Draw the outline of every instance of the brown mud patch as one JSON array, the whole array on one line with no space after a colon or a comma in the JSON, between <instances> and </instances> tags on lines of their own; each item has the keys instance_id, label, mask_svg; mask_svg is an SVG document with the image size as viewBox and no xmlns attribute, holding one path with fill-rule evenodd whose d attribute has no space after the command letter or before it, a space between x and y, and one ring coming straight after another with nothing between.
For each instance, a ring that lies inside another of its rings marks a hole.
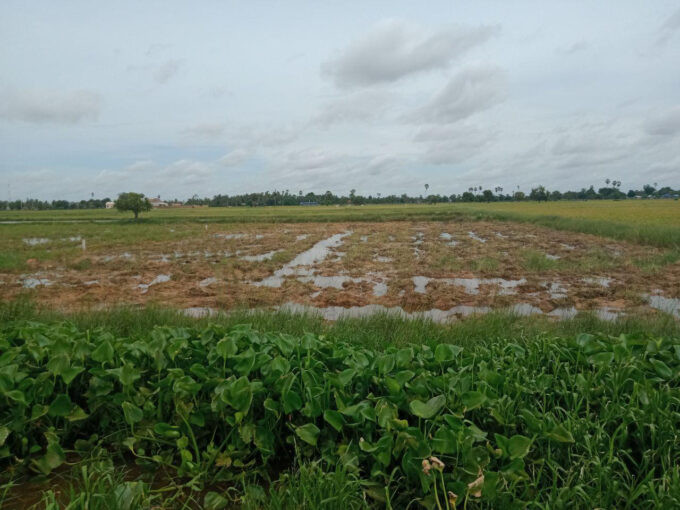
<instances>
[{"instance_id":1,"label":"brown mud patch","mask_svg":"<svg viewBox=\"0 0 680 510\"><path fill-rule=\"evenodd\" d=\"M668 299L680 297L680 263L667 264L650 272L643 262L664 257L664 250L580 234L515 223L462 221L458 222L415 222L237 225L200 225L182 239L161 241L140 239L132 244L88 251L71 257L45 261L31 260L29 270L0 272L0 289L5 300L27 293L35 300L66 310L122 304L141 305L153 303L182 308L208 308L224 310L240 307L267 307L293 303L316 307L361 307L378 304L388 308L399 307L408 312L459 307L504 308L519 305L547 313L560 309L632 311L649 311L648 296L658 295ZM268 286L262 283L279 274L281 286ZM319 258L312 253L334 239ZM428 281L422 288L414 284L414 276Z\"/></svg>"}]
</instances>

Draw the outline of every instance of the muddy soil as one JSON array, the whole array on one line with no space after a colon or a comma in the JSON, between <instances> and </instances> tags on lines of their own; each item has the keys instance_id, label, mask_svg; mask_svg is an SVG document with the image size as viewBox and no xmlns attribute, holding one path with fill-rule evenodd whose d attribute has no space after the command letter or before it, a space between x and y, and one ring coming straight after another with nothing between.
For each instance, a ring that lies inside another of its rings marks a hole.
<instances>
[{"instance_id":1,"label":"muddy soil","mask_svg":"<svg viewBox=\"0 0 680 510\"><path fill-rule=\"evenodd\" d=\"M0 271L0 290L5 300L27 293L36 300L68 310L123 304L160 303L186 309L219 309L299 305L318 308L379 306L413 312L435 310L485 310L515 306L517 310L561 316L585 309L614 314L662 309L679 315L680 263L651 268L649 261L661 259L664 250L591 236L514 223L465 221L461 222L414 222L248 225L211 225L209 229L198 225L193 236L179 241L143 241L118 249L88 251L69 261L31 261L29 272Z\"/></svg>"}]
</instances>

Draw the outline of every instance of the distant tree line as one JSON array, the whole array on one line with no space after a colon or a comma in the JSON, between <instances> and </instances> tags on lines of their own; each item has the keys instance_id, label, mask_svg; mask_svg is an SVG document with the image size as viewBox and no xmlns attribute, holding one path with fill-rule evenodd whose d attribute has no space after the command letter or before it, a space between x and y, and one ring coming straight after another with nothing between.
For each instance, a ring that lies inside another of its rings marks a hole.
<instances>
[{"instance_id":1,"label":"distant tree line","mask_svg":"<svg viewBox=\"0 0 680 510\"><path fill-rule=\"evenodd\" d=\"M105 208L107 202L111 201L111 198L96 199L92 198L88 200L73 201L61 200L43 201L35 199L31 199L7 201L0 201L0 210L56 210L79 209L98 209Z\"/></svg>"},{"instance_id":2,"label":"distant tree line","mask_svg":"<svg viewBox=\"0 0 680 510\"><path fill-rule=\"evenodd\" d=\"M625 192L620 189L622 181L606 179L605 186L597 189L592 185L579 191L566 191L550 190L540 184L526 193L517 188L509 192L498 186L491 189L480 186L472 187L460 194L443 195L439 194L427 194L430 185L425 184L425 196L371 194L366 196L356 194L356 190L352 189L347 195L337 195L329 191L321 194L301 191L292 194L289 190L229 195L218 194L211 198L194 195L184 205L197 206L222 207L251 206L294 206L304 204L336 205L393 204L469 202L531 201L583 200L646 198L678 198L680 190L665 186L659 187L657 183L644 185L642 189ZM19 209L47 210L52 209L87 209L104 208L109 199L93 199L74 202L64 200L42 201L33 199L10 201L0 201L0 210Z\"/></svg>"},{"instance_id":3,"label":"distant tree line","mask_svg":"<svg viewBox=\"0 0 680 510\"><path fill-rule=\"evenodd\" d=\"M434 203L467 202L522 201L528 200L539 201L574 200L622 199L633 198L677 198L680 192L669 187L661 187L646 185L640 190L630 190L626 193L620 190L620 181L607 181L607 186L595 190L594 186L576 191L568 191L548 190L542 185L534 188L527 194L519 190L504 193L502 186L487 190L483 186L473 187L460 194L443 195L431 194L425 196L393 195L383 195L379 193L367 196L357 195L355 190L351 190L348 195L336 195L330 191L320 194L309 192L305 194L301 191L296 194L288 191L271 191L234 195L216 195L212 198L195 196L184 203L188 205L217 207L234 206L265 206L286 205L290 206L304 204L335 205ZM426 192L430 185L425 185Z\"/></svg>"}]
</instances>

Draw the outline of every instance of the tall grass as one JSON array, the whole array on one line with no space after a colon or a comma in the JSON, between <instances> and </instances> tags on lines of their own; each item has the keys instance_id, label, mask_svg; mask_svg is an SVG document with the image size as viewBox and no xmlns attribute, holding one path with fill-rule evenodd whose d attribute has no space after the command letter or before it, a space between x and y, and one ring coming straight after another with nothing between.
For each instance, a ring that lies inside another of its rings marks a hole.
<instances>
[{"instance_id":1,"label":"tall grass","mask_svg":"<svg viewBox=\"0 0 680 510\"><path fill-rule=\"evenodd\" d=\"M157 325L188 327L200 327L212 323L229 327L239 324L251 324L255 329L299 335L307 332L323 335L333 340L360 344L377 350L414 343L421 344L455 343L460 345L503 339L509 342L519 342L546 336L571 336L581 333L603 333L609 335L632 334L648 334L665 337L680 336L680 322L668 314L659 313L652 315L626 316L614 321L604 321L589 313L582 313L572 319L558 321L544 317L523 317L502 310L483 315L470 317L446 324L436 323L428 319L409 319L385 312L362 318L343 318L334 322L326 322L318 314L275 311L238 310L198 319L186 316L182 311L167 307L149 306L142 308L119 306L104 310L84 310L68 313L41 306L29 300L22 299L0 303L0 322L19 320L32 320L49 323L70 321L82 329L106 328L116 335L131 337L144 337Z\"/></svg>"}]
</instances>

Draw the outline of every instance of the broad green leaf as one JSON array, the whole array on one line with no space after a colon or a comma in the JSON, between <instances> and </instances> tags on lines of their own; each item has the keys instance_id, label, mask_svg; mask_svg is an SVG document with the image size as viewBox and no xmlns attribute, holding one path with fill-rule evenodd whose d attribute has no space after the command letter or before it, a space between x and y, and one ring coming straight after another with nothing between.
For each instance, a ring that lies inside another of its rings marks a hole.
<instances>
[{"instance_id":1,"label":"broad green leaf","mask_svg":"<svg viewBox=\"0 0 680 510\"><path fill-rule=\"evenodd\" d=\"M78 405L74 405L69 414L64 417L70 422L73 422L82 420L88 418L89 415Z\"/></svg>"},{"instance_id":2,"label":"broad green leaf","mask_svg":"<svg viewBox=\"0 0 680 510\"><path fill-rule=\"evenodd\" d=\"M32 407L31 414L31 418L29 419L33 420L37 419L43 416L48 413L49 408L45 405L37 404Z\"/></svg>"},{"instance_id":3,"label":"broad green leaf","mask_svg":"<svg viewBox=\"0 0 680 510\"><path fill-rule=\"evenodd\" d=\"M295 433L304 441L311 445L316 446L318 437L320 433L320 429L312 423L308 423L306 424L295 428Z\"/></svg>"},{"instance_id":4,"label":"broad green leaf","mask_svg":"<svg viewBox=\"0 0 680 510\"><path fill-rule=\"evenodd\" d=\"M204 510L221 510L227 508L230 503L228 499L216 492L211 491L205 494L203 506Z\"/></svg>"},{"instance_id":5,"label":"broad green leaf","mask_svg":"<svg viewBox=\"0 0 680 510\"><path fill-rule=\"evenodd\" d=\"M235 341L231 338L225 337L218 342L215 347L216 352L223 358L229 358L235 355L238 351L238 347Z\"/></svg>"},{"instance_id":6,"label":"broad green leaf","mask_svg":"<svg viewBox=\"0 0 680 510\"><path fill-rule=\"evenodd\" d=\"M32 461L33 466L39 470L42 474L47 475L62 464L65 460L65 453L59 444L55 442L50 442L47 447L45 455L39 459Z\"/></svg>"},{"instance_id":7,"label":"broad green leaf","mask_svg":"<svg viewBox=\"0 0 680 510\"><path fill-rule=\"evenodd\" d=\"M154 433L159 435L165 438L171 439L180 437L180 432L178 427L169 424L164 422L158 422L153 426Z\"/></svg>"},{"instance_id":8,"label":"broad green leaf","mask_svg":"<svg viewBox=\"0 0 680 510\"><path fill-rule=\"evenodd\" d=\"M245 414L250 407L253 397L251 385L249 380L246 376L242 376L231 384L228 389L229 399L229 404L235 409Z\"/></svg>"},{"instance_id":9,"label":"broad green leaf","mask_svg":"<svg viewBox=\"0 0 680 510\"><path fill-rule=\"evenodd\" d=\"M63 417L69 414L71 410L72 404L70 397L66 394L59 394L52 402L49 407L48 414L54 417Z\"/></svg>"},{"instance_id":10,"label":"broad green leaf","mask_svg":"<svg viewBox=\"0 0 680 510\"><path fill-rule=\"evenodd\" d=\"M513 435L508 441L508 452L511 459L524 458L528 453L530 449L532 441L528 438L524 436L520 435Z\"/></svg>"},{"instance_id":11,"label":"broad green leaf","mask_svg":"<svg viewBox=\"0 0 680 510\"><path fill-rule=\"evenodd\" d=\"M123 402L122 406L126 422L131 425L140 422L143 418L144 413L142 409L133 404L129 402Z\"/></svg>"},{"instance_id":12,"label":"broad green leaf","mask_svg":"<svg viewBox=\"0 0 680 510\"><path fill-rule=\"evenodd\" d=\"M461 400L466 410L472 410L476 408L481 406L486 400L486 395L478 391L466 391L461 396Z\"/></svg>"},{"instance_id":13,"label":"broad green leaf","mask_svg":"<svg viewBox=\"0 0 680 510\"><path fill-rule=\"evenodd\" d=\"M323 416L325 421L330 424L333 428L339 432L341 431L345 421L341 413L335 410L329 410L324 411Z\"/></svg>"},{"instance_id":14,"label":"broad green leaf","mask_svg":"<svg viewBox=\"0 0 680 510\"><path fill-rule=\"evenodd\" d=\"M573 443L574 439L571 433L562 425L558 425L551 430L551 431L547 433L547 437L558 442L565 443Z\"/></svg>"},{"instance_id":15,"label":"broad green leaf","mask_svg":"<svg viewBox=\"0 0 680 510\"><path fill-rule=\"evenodd\" d=\"M419 400L414 400L410 402L409 406L411 413L418 417L425 419L431 418L443 408L446 402L445 396L441 395L432 398L426 402L423 402Z\"/></svg>"},{"instance_id":16,"label":"broad green leaf","mask_svg":"<svg viewBox=\"0 0 680 510\"><path fill-rule=\"evenodd\" d=\"M69 367L61 372L61 376L65 384L68 385L73 381L74 378L84 370L84 367Z\"/></svg>"},{"instance_id":17,"label":"broad green leaf","mask_svg":"<svg viewBox=\"0 0 680 510\"><path fill-rule=\"evenodd\" d=\"M454 345L450 344L439 344L435 349L434 355L436 362L441 363L453 361L464 348Z\"/></svg>"},{"instance_id":18,"label":"broad green leaf","mask_svg":"<svg viewBox=\"0 0 680 510\"><path fill-rule=\"evenodd\" d=\"M668 380L673 377L673 371L663 361L651 358L650 361L657 375L663 379Z\"/></svg>"},{"instance_id":19,"label":"broad green leaf","mask_svg":"<svg viewBox=\"0 0 680 510\"><path fill-rule=\"evenodd\" d=\"M7 438L11 432L9 428L5 426L1 426L3 427L0 427L0 446L4 445Z\"/></svg>"},{"instance_id":20,"label":"broad green leaf","mask_svg":"<svg viewBox=\"0 0 680 510\"><path fill-rule=\"evenodd\" d=\"M113 346L108 340L100 343L98 347L92 352L91 356L93 360L102 363L106 362L110 363L113 362L114 352Z\"/></svg>"},{"instance_id":21,"label":"broad green leaf","mask_svg":"<svg viewBox=\"0 0 680 510\"><path fill-rule=\"evenodd\" d=\"M293 391L289 391L282 395L284 413L287 414L299 409L302 407L302 400L300 396L297 392Z\"/></svg>"}]
</instances>

